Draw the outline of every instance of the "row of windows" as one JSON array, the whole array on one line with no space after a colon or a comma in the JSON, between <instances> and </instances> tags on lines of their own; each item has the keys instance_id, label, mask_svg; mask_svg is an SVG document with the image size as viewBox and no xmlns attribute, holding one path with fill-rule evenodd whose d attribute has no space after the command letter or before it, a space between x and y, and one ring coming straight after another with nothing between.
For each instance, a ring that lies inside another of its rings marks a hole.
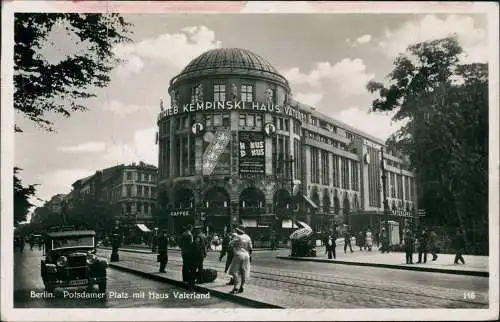
<instances>
[{"instance_id":1,"label":"row of windows","mask_svg":"<svg viewBox=\"0 0 500 322\"><path fill-rule=\"evenodd\" d=\"M348 151L348 145L344 143L328 137L322 135L314 132L305 130L304 132L305 132L306 137L310 139L318 142L327 144L336 148L341 149L345 151Z\"/></svg>"},{"instance_id":2,"label":"row of windows","mask_svg":"<svg viewBox=\"0 0 500 322\"><path fill-rule=\"evenodd\" d=\"M227 88L225 84L214 84L213 87L213 101L222 102L227 100ZM252 85L245 84L240 86L240 93L239 97L241 101L249 102L253 102L254 92L254 86ZM198 84L191 88L191 103L194 104L205 100L203 91L203 87ZM231 91L230 100L238 100L238 95L236 87L231 87ZM267 95L274 97L273 89L268 89Z\"/></svg>"},{"instance_id":3,"label":"row of windows","mask_svg":"<svg viewBox=\"0 0 500 322\"><path fill-rule=\"evenodd\" d=\"M155 174L140 172L139 170L138 172L134 171L126 171L126 179L129 181L139 181L155 183L156 181L156 176Z\"/></svg>"},{"instance_id":4,"label":"row of windows","mask_svg":"<svg viewBox=\"0 0 500 322\"><path fill-rule=\"evenodd\" d=\"M144 186L138 185L134 185L126 184L124 192L125 192L124 197L142 197L154 199L156 198L156 187Z\"/></svg>"},{"instance_id":5,"label":"row of windows","mask_svg":"<svg viewBox=\"0 0 500 322\"><path fill-rule=\"evenodd\" d=\"M122 210L125 215L138 214L147 215L151 215L153 207L153 204L149 203L123 203L122 206Z\"/></svg>"},{"instance_id":6,"label":"row of windows","mask_svg":"<svg viewBox=\"0 0 500 322\"><path fill-rule=\"evenodd\" d=\"M414 200L413 189L413 178L406 176L394 173L388 173L389 181L389 186L388 184L389 196L390 198L394 198L408 200ZM404 192L403 189L403 184L404 186ZM404 199L403 196L403 191L404 193Z\"/></svg>"},{"instance_id":7,"label":"row of windows","mask_svg":"<svg viewBox=\"0 0 500 322\"><path fill-rule=\"evenodd\" d=\"M337 134L338 130L338 128L334 125L327 122L319 119L313 116L311 116L308 123L314 126L319 127L330 132ZM354 134L347 131L345 131L345 134L346 138L351 140L355 138L359 138L358 136Z\"/></svg>"},{"instance_id":8,"label":"row of windows","mask_svg":"<svg viewBox=\"0 0 500 322\"><path fill-rule=\"evenodd\" d=\"M311 155L311 162L310 167L311 183L330 185L330 171L333 176L332 186L349 190L359 191L360 184L359 183L359 162L336 155L334 155L327 151L322 150L315 147L310 147ZM330 155L332 155L332 165L330 168L330 160L329 162Z\"/></svg>"}]
</instances>

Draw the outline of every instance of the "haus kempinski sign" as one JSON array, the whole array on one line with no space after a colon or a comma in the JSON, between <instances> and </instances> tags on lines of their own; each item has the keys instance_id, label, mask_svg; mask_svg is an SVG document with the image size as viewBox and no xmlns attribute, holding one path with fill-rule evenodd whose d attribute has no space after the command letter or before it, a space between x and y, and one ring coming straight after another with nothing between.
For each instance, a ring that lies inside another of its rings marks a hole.
<instances>
[{"instance_id":1,"label":"haus kempinski sign","mask_svg":"<svg viewBox=\"0 0 500 322\"><path fill-rule=\"evenodd\" d=\"M291 117L302 120L307 116L305 114L289 106L278 105L267 103L240 101L205 101L207 102L202 102L187 104L180 106L175 106L162 110L159 114L158 121L170 117L183 114L190 114L200 112L233 111L261 112L266 113L273 113Z\"/></svg>"}]
</instances>

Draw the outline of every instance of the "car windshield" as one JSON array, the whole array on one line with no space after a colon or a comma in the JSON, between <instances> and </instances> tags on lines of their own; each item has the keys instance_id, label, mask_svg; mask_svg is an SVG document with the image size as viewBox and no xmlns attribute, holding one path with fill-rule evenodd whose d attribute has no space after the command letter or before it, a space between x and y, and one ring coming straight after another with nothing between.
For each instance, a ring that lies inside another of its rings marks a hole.
<instances>
[{"instance_id":1,"label":"car windshield","mask_svg":"<svg viewBox=\"0 0 500 322\"><path fill-rule=\"evenodd\" d=\"M94 237L92 236L76 236L72 237L68 237L53 239L52 244L53 242L52 249L64 248L81 247L94 247Z\"/></svg>"}]
</instances>

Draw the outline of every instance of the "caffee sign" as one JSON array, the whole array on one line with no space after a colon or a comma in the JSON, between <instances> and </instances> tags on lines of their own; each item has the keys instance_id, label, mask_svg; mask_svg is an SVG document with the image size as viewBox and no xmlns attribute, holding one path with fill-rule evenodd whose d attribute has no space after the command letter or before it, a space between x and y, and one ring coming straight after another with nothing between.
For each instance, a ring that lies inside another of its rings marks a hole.
<instances>
[{"instance_id":1,"label":"caffee sign","mask_svg":"<svg viewBox=\"0 0 500 322\"><path fill-rule=\"evenodd\" d=\"M174 106L167 108L160 112L158 119L159 120L183 114L190 114L200 112L235 111L254 112L258 112L280 114L302 120L307 116L303 113L289 106L278 105L270 103L249 102L243 101L206 101L204 102L200 102L181 105L183 106Z\"/></svg>"}]
</instances>

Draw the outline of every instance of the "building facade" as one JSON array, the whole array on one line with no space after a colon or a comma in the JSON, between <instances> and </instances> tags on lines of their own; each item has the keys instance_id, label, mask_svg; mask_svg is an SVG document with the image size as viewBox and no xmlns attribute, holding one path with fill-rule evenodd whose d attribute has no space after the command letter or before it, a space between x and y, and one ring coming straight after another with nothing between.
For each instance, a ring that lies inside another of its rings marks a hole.
<instances>
[{"instance_id":1,"label":"building facade","mask_svg":"<svg viewBox=\"0 0 500 322\"><path fill-rule=\"evenodd\" d=\"M93 175L88 177L77 180L73 185L73 189L67 197L68 208L71 209L78 201L88 197L107 205L112 211L112 219L115 225L121 229L125 239L129 239L134 238L142 233L146 233L150 232L154 225L153 214L157 205L157 167L140 162L127 165L123 164L98 171Z\"/></svg>"},{"instance_id":2,"label":"building facade","mask_svg":"<svg viewBox=\"0 0 500 322\"><path fill-rule=\"evenodd\" d=\"M335 224L351 225L353 229L376 228L381 220L390 220L404 225L416 212L413 173L407 170L404 160L384 152L385 171L389 172L388 180L389 201L395 212L383 212L382 165L382 141L327 116L314 109L293 99L288 81L265 59L247 50L223 48L209 51L192 60L180 74L173 78L168 89L171 99L164 107L163 101L158 119L159 168L158 172L159 206L167 220L170 232L176 234L188 223L205 225L207 229L221 233L228 225L244 225L253 238L260 238L272 229L287 235L296 219L306 222L317 231L323 231Z\"/></svg>"}]
</instances>

